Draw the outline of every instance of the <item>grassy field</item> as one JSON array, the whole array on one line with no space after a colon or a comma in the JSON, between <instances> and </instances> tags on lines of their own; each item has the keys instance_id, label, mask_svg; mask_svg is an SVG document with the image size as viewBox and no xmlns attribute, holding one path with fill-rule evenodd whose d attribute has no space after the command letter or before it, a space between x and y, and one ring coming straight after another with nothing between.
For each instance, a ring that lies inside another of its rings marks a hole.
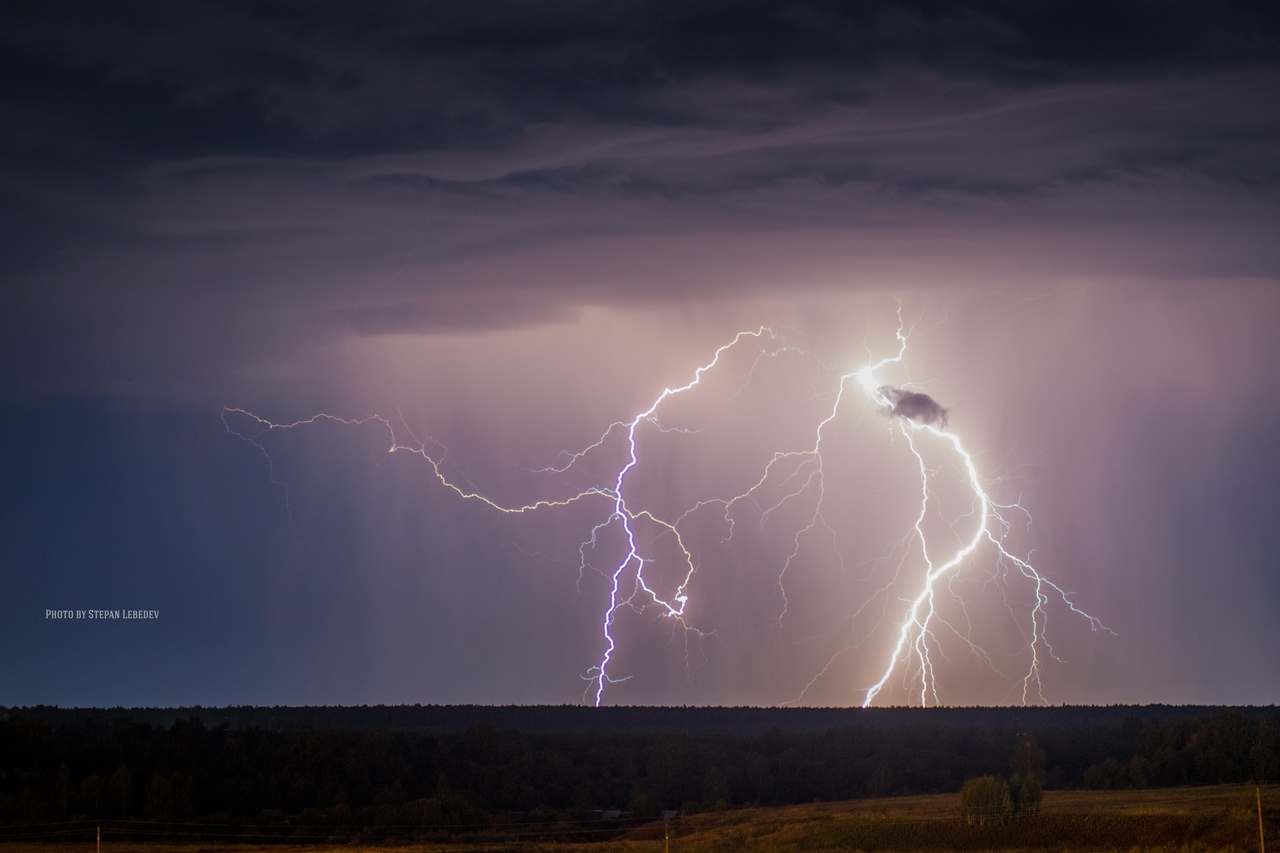
<instances>
[{"instance_id":1,"label":"grassy field","mask_svg":"<svg viewBox=\"0 0 1280 853\"><path fill-rule=\"evenodd\" d=\"M993 827L968 826L959 816L956 795L917 796L786 807L736 810L675 818L667 828L660 821L638 827L610 842L552 843L482 839L456 844L340 845L258 844L104 839L102 853L126 853L130 851L192 853L337 853L342 850L411 853L542 851L551 853L638 853L665 849L664 830L668 830L670 851L902 851L1069 851L1083 853L1090 851L1209 853L1216 851L1255 851L1259 849L1258 818L1254 786L1217 787L1114 792L1046 791L1042 813ZM0 853L83 853L94 850L93 840L76 842L0 843ZM1268 845L1280 853L1280 784L1261 788Z\"/></svg>"},{"instance_id":2,"label":"grassy field","mask_svg":"<svg viewBox=\"0 0 1280 853\"><path fill-rule=\"evenodd\" d=\"M674 831L680 848L700 850L743 849L766 851L884 850L888 851L1085 850L1258 850L1259 838L1254 787L1224 787L1126 792L1046 792L1042 813L994 827L970 826L959 818L956 795L908 797L682 817ZM1269 840L1275 835L1280 803L1280 786L1270 786L1262 790ZM1275 837L1273 850L1280 851L1280 837Z\"/></svg>"}]
</instances>

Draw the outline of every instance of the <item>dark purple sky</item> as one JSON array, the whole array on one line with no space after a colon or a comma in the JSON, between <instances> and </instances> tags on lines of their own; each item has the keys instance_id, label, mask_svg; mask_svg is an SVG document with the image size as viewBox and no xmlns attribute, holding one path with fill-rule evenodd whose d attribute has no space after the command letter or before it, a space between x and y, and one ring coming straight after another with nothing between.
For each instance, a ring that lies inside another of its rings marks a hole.
<instances>
[{"instance_id":1,"label":"dark purple sky","mask_svg":"<svg viewBox=\"0 0 1280 853\"><path fill-rule=\"evenodd\" d=\"M290 423L319 414L389 417L402 444L426 439L450 482L514 505L609 485L624 457L620 432L566 476L533 473L642 412L740 332L770 325L791 348L762 360L741 347L646 426L628 501L669 523L699 501L736 495L762 477L772 453L810 446L845 373L894 352L899 311L913 328L904 363L884 375L938 399L997 502L1019 502L1008 545L1114 632L1097 631L1055 598L1044 612L1039 702L1276 703L1280 698L1280 381L1280 13L1273 3L695 3L6 3L0 19L0 575L0 704L581 702L600 654L615 524L581 570L579 545L608 514L607 499L512 517L447 489L421 457L388 451L387 428L322 422L259 436L264 453L224 429L223 406ZM697 571L688 589L690 633L653 610L620 613L610 703L857 705L880 673L906 602L919 588L918 469L905 440L852 383L824 437L823 478L779 473L725 519L701 509L682 523ZM929 648L938 700L950 704L1021 702L1033 591L987 550L948 576ZM958 541L971 514L954 459L932 446L931 535ZM159 609L155 621L50 620L46 609ZM918 702L918 675L906 661L878 701ZM674 588L671 537L657 537L653 578ZM821 518L777 581L822 492Z\"/></svg>"}]
</instances>

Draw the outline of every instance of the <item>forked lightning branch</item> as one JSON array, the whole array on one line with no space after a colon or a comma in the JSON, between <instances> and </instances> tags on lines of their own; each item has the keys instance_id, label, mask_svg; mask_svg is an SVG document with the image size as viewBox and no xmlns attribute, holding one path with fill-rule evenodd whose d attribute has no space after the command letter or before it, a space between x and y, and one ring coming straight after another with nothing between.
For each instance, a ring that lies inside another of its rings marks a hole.
<instances>
[{"instance_id":1,"label":"forked lightning branch","mask_svg":"<svg viewBox=\"0 0 1280 853\"><path fill-rule=\"evenodd\" d=\"M689 613L702 554L687 529L696 515L714 506L726 517L744 503L803 506L787 535L789 544L777 570L780 621L787 612L787 575L807 557L816 528L830 528L827 503L828 443L843 418L862 418L869 408L886 417L890 429L876 440L892 441L899 435L909 448L918 482L917 500L901 507L899 592L886 603L888 650L875 653L854 642L831 655L790 702L797 702L848 653L870 655L875 678L849 697L850 704L872 705L891 685L922 706L943 703L947 662L943 637L958 638L979 661L988 657L977 641L948 621L941 605L960 595L950 581L968 570L985 570L999 584L1023 584L1029 601L1014 613L1025 641L1023 669L1014 688L1024 703L1044 701L1043 666L1054 655L1046 632L1051 609L1062 609L1094 630L1110 630L1075 604L1070 594L1007 544L1012 514L1031 520L1020 505L993 500L970 450L949 425L948 410L921 390L887 384L881 376L906 359L909 335L900 322L894 352L845 372L833 371L820 413L803 444L775 449L746 489L659 512L636 499L630 480L649 454L663 452L651 437L665 431L661 417L676 398L698 394L705 380L732 356L753 363L804 349L770 327L739 332L677 383L665 388L631 417L608 425L591 445L561 454L560 463L535 470L558 479L611 450L618 461L608 476L569 496L532 496L520 502L503 501L449 475L438 444L420 439L403 421L377 414L351 419L323 413L288 423L274 423L237 407L222 410L226 429L259 449L288 502L288 484L280 479L264 438L272 432L301 429L321 421L384 429L390 454L419 456L430 476L459 500L479 503L498 514L558 513L577 506L595 514L581 541L571 545L584 568L606 534L622 543L605 567L607 597L600 603L596 661L583 674L586 701L603 704L611 684L631 677L618 669L619 652L626 640L618 620L624 611L655 611L692 637L705 637L715 627L696 624ZM968 510L948 523L945 538L925 523L937 510L936 474L926 462L926 452L950 456L969 501ZM641 525L659 530L675 549L653 550L654 537L637 534ZM751 383L752 370L740 381Z\"/></svg>"}]
</instances>

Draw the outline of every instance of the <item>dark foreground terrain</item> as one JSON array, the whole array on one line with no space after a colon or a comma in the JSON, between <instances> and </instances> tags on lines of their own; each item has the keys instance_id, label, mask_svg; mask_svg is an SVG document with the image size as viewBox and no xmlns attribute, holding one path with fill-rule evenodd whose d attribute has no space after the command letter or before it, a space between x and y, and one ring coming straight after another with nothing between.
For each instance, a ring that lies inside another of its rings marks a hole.
<instances>
[{"instance_id":1,"label":"dark foreground terrain","mask_svg":"<svg viewBox=\"0 0 1280 853\"><path fill-rule=\"evenodd\" d=\"M354 845L337 841L297 841L286 847L292 853L330 853L353 848L370 853L428 853L535 850L553 853L638 853L665 849L691 851L751 850L756 851L973 851L1126 851L1130 853L1213 853L1259 849L1258 798L1262 801L1268 844L1279 844L1280 785L1113 792L1049 792L1039 814L984 827L969 824L960 817L954 795L932 795L726 811L647 821L613 833L606 841L591 838L591 826L579 826L577 837L551 837L536 827L513 827L507 832L484 831L455 841ZM254 839L193 840L176 831L145 834L128 825L106 825L101 849L110 853L176 851L180 853L280 853L281 843ZM1 842L2 853L69 853L94 849L96 826L83 826L57 839Z\"/></svg>"},{"instance_id":2,"label":"dark foreground terrain","mask_svg":"<svg viewBox=\"0 0 1280 853\"><path fill-rule=\"evenodd\" d=\"M1263 831L1274 832L1276 816L1268 781L1280 778L1280 716L1274 708L1149 708L943 709L930 710L557 708L10 709L0 713L0 844L72 842L81 850L101 826L113 850L135 844L413 845L640 844L666 828L694 850L747 845L768 849L1125 849L1187 844L1251 850L1258 839L1257 791L1261 789ZM980 776L1005 792L999 820L977 828L962 819L957 791Z\"/></svg>"}]
</instances>

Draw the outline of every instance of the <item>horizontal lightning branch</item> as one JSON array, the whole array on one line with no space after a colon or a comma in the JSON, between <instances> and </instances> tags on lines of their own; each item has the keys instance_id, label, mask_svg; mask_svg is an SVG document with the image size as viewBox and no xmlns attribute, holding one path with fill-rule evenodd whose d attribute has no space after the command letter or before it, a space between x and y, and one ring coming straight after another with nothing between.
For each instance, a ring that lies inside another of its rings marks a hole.
<instances>
[{"instance_id":1,"label":"horizontal lightning branch","mask_svg":"<svg viewBox=\"0 0 1280 853\"><path fill-rule=\"evenodd\" d=\"M787 574L804 555L806 538L817 532L835 533L824 512L827 476L824 444L847 406L846 391L852 386L862 392L860 412L870 404L889 417L918 464L920 501L902 547L914 543L922 561L914 591L893 619L892 644L877 670L879 677L862 692L861 705L872 705L896 675L914 685L920 705L938 704L937 666L941 656L939 631L960 634L939 612L939 596L957 596L945 583L989 545L997 562L1013 570L1031 586L1035 604L1018 618L1024 622L1029 664L1021 679L1022 701L1043 700L1042 658L1053 655L1044 634L1051 595L1097 630L1110 630L1074 604L1070 595L1005 546L1006 512L1026 512L1018 504L998 505L987 492L970 452L947 426L947 411L925 394L882 384L879 373L905 359L909 334L899 322L897 353L838 376L805 445L774 450L757 477L740 493L700 499L666 514L637 504L628 480L651 453L645 435L688 432L663 426L658 416L672 399L697 392L706 377L737 349L755 353L742 385L751 383L760 360L788 355L813 355L807 349L781 342L779 334L769 327L740 332L695 370L684 384L665 388L630 420L611 423L596 440L576 452L561 452L558 463L530 471L555 477L583 467L585 459L617 453L621 460L611 475L567 496L505 503L450 477L443 466L448 451L434 439L422 440L399 416L400 430L390 418L377 414L354 420L322 413L303 420L276 424L241 408L223 408L225 429L257 448L267 460L270 480L284 490L286 508L292 521L288 483L279 477L268 444L269 436L326 422L352 427L371 426L386 432L387 453L418 456L438 483L464 501L475 501L501 514L521 514L598 504L599 512L578 549L581 570L585 570L604 533L620 534L622 552L605 572L609 592L600 617L599 656L583 677L588 684L584 699L602 705L609 685L629 678L614 674L620 642L618 617L623 609L654 612L698 640L713 634L693 626L687 616L698 560L684 528L706 508L717 507L728 529L722 544L734 537L735 509L748 500L759 508L761 526L786 505L803 506L776 579L779 604L775 624L779 639L788 613ZM925 531L933 491L922 445L927 440L955 458L972 499L972 510L959 521L968 525L955 549L941 554ZM675 542L675 581L661 582L653 570L661 558L638 532L645 524ZM854 650L856 644L839 649L811 679L794 703L831 671L837 659ZM970 639L969 646L981 659L986 654Z\"/></svg>"}]
</instances>

